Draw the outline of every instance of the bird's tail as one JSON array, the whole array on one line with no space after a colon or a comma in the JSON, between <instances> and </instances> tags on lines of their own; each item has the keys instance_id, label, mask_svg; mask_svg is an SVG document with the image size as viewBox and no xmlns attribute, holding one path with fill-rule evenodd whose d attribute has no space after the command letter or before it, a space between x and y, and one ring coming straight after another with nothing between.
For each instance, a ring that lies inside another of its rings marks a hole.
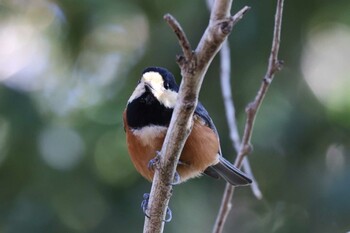
<instances>
[{"instance_id":1,"label":"bird's tail","mask_svg":"<svg viewBox=\"0 0 350 233\"><path fill-rule=\"evenodd\" d=\"M252 181L248 176L237 168L223 157L221 155L219 158L219 163L216 164L211 166L210 168L214 170L220 177L224 179L232 185L235 186L241 186L248 185L253 182Z\"/></svg>"}]
</instances>

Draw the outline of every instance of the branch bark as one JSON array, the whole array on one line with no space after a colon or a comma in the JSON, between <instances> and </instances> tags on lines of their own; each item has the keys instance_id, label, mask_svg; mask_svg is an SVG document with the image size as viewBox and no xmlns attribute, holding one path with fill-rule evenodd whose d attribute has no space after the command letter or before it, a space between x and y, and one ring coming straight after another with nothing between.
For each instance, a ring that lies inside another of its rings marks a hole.
<instances>
[{"instance_id":1,"label":"branch bark","mask_svg":"<svg viewBox=\"0 0 350 233\"><path fill-rule=\"evenodd\" d=\"M248 160L244 157L251 152L252 148L251 143L251 138L255 120L256 119L256 115L276 72L282 69L283 62L280 60L278 60L278 54L280 42L281 29L283 8L284 0L277 0L277 4L275 17L274 30L271 53L270 54L268 68L261 85L255 98L253 102L249 103L246 109L247 117L243 138L239 151L234 164L237 168L241 167L244 161L248 162ZM234 187L228 184L227 184L225 189L220 208L213 230L213 233L220 233L222 232L228 215L231 209L232 205L232 198L234 191ZM235 135L235 140L237 140L237 135ZM237 143L235 143L235 147L237 147Z\"/></svg>"},{"instance_id":2,"label":"branch bark","mask_svg":"<svg viewBox=\"0 0 350 233\"><path fill-rule=\"evenodd\" d=\"M171 15L166 15L165 19L173 30L177 36L184 55L177 58L181 70L182 80L180 87L178 98L161 152L159 169L156 169L152 184L150 196L148 204L148 214L149 218L145 216L144 233L158 233L163 232L166 209L168 205L172 190L171 185L179 158L183 147L188 136L191 130L192 118L198 99L200 88L207 70L212 60L231 31L233 26L242 18L244 14L249 8L247 6L231 18L229 14L231 8L232 0L215 0L211 13L209 24L200 41L195 51L190 53L191 48L185 35L178 22Z\"/></svg>"}]
</instances>

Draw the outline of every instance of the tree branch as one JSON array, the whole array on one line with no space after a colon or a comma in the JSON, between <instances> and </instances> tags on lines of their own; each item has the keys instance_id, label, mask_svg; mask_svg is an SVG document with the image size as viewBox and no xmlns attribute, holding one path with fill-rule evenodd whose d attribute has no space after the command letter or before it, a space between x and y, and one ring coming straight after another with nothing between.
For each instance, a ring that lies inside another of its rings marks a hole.
<instances>
[{"instance_id":1,"label":"tree branch","mask_svg":"<svg viewBox=\"0 0 350 233\"><path fill-rule=\"evenodd\" d=\"M225 107L226 117L228 123L230 134L230 138L232 142L233 147L238 155L241 144L240 138L238 130L234 104L232 96L230 81L231 74L231 66L230 49L229 45L227 41L225 41L220 51L221 73L220 77L221 83L221 88ZM225 223L227 217L231 209L231 203L233 191L233 186L227 183L225 189L219 211L213 230L213 232L221 232ZM243 168L247 175L251 177L253 181L250 187L257 198L261 200L262 195L257 183L251 170L251 168L247 157L245 157L243 163Z\"/></svg>"},{"instance_id":2,"label":"tree branch","mask_svg":"<svg viewBox=\"0 0 350 233\"><path fill-rule=\"evenodd\" d=\"M196 49L196 54L197 52L199 58L205 58L205 59L209 58L214 59L210 55L213 51L217 52L221 47L223 41L220 39L226 38L231 31L233 26L239 21L250 8L250 7L246 6L243 8L232 17L226 16L220 20L215 18L219 15L211 12L211 18L209 24ZM216 6L216 3L222 1L216 0L213 5L212 12L216 9L221 9L222 4L217 4L220 6ZM203 64L209 65L211 61L210 59L208 64L200 60L198 66L200 66ZM206 67L205 71L208 68Z\"/></svg>"},{"instance_id":3,"label":"tree branch","mask_svg":"<svg viewBox=\"0 0 350 233\"><path fill-rule=\"evenodd\" d=\"M221 88L225 107L226 117L227 122L229 127L230 137L233 147L238 155L241 143L237 125L234 103L231 90L231 86L230 82L231 76L231 66L230 47L228 41L225 41L220 51L221 75L220 73ZM243 164L243 169L249 177L251 177L253 181L250 186L256 198L261 199L262 195L257 182L253 174L249 163L248 158L245 158Z\"/></svg>"},{"instance_id":4,"label":"tree branch","mask_svg":"<svg viewBox=\"0 0 350 233\"><path fill-rule=\"evenodd\" d=\"M261 105L269 86L273 80L274 74L282 68L283 61L278 60L278 55L280 40L282 19L283 5L283 0L277 0L277 4L275 17L274 30L271 53L269 58L269 62L267 71L260 88L253 102L249 104L246 109L247 114L247 118L242 142L237 156L235 162L235 167L241 167L243 161L248 162L248 160L244 157L252 151L251 140L252 132L256 115ZM228 184L227 183L225 190L222 200L221 206L219 212L216 222L214 226L213 233L222 233L224 225L231 208L232 204L231 205L232 198L234 191L234 187ZM235 143L235 147L237 147L237 143Z\"/></svg>"},{"instance_id":5,"label":"tree branch","mask_svg":"<svg viewBox=\"0 0 350 233\"><path fill-rule=\"evenodd\" d=\"M281 70L283 65L283 61L278 60L278 54L280 42L281 29L282 19L283 6L284 0L277 0L277 4L275 18L274 30L272 46L271 52L270 54L268 68L260 87L260 88L253 102L249 103L246 108L247 118L245 126L244 134L242 140L242 145L240 149L240 152L235 163L235 165L239 167L242 163L243 157L251 152L251 138L255 120L256 119L256 115L259 109L276 72Z\"/></svg>"},{"instance_id":6,"label":"tree branch","mask_svg":"<svg viewBox=\"0 0 350 233\"><path fill-rule=\"evenodd\" d=\"M232 1L228 0L215 0L209 24L198 45L196 50L189 57L189 44L184 33L179 24L176 24L174 18L166 14L165 18L175 32L179 40L179 42L185 57L184 61L179 63L181 70L182 79L178 96L178 100L174 110L167 134L165 138L161 152L160 163L159 169L156 169L152 184L148 207L148 214L149 218L145 216L144 233L163 233L166 210L171 195L172 187L171 185L179 158L183 147L191 129L193 113L197 104L198 100L199 91L208 67L212 60L231 31L233 26L237 22L229 16ZM248 9L240 13L243 15ZM237 20L242 18L238 16Z\"/></svg>"},{"instance_id":7,"label":"tree branch","mask_svg":"<svg viewBox=\"0 0 350 233\"><path fill-rule=\"evenodd\" d=\"M179 43L180 46L184 55L184 57L179 55L177 59L179 64L181 64L183 58L184 59L188 61L192 58L192 49L190 44L185 33L181 27L181 26L173 16L169 14L166 14L164 17L168 24L173 30L175 33L178 39Z\"/></svg>"}]
</instances>

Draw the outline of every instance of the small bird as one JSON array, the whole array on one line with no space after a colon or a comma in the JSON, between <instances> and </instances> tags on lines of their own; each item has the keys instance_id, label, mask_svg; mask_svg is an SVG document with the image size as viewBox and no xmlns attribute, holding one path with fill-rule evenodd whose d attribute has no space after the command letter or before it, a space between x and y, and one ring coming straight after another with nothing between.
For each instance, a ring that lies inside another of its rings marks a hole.
<instances>
[{"instance_id":1,"label":"small bird","mask_svg":"<svg viewBox=\"0 0 350 233\"><path fill-rule=\"evenodd\" d=\"M124 127L126 134L127 146L132 162L139 173L148 180L152 181L154 174L154 169L151 169L157 155L161 149L171 118L177 100L179 88L175 81L174 77L167 69L159 67L148 67L142 72L142 76L128 101L123 116ZM234 166L222 156L221 151L219 137L217 130L207 111L202 104L198 101L193 117L193 128L185 144L178 163L174 180L176 184L186 181L191 178L197 177L204 173L215 178L222 178L232 185L237 186L247 185L252 182L250 178Z\"/></svg>"}]
</instances>

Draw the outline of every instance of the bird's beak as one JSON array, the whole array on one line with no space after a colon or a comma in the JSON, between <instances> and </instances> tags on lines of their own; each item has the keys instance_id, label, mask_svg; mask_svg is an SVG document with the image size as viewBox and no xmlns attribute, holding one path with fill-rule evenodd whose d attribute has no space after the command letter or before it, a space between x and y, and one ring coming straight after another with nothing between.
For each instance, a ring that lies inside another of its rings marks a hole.
<instances>
[{"instance_id":1,"label":"bird's beak","mask_svg":"<svg viewBox=\"0 0 350 233\"><path fill-rule=\"evenodd\" d=\"M152 85L147 82L144 82L144 85L146 92L151 92L152 88L153 89Z\"/></svg>"}]
</instances>

